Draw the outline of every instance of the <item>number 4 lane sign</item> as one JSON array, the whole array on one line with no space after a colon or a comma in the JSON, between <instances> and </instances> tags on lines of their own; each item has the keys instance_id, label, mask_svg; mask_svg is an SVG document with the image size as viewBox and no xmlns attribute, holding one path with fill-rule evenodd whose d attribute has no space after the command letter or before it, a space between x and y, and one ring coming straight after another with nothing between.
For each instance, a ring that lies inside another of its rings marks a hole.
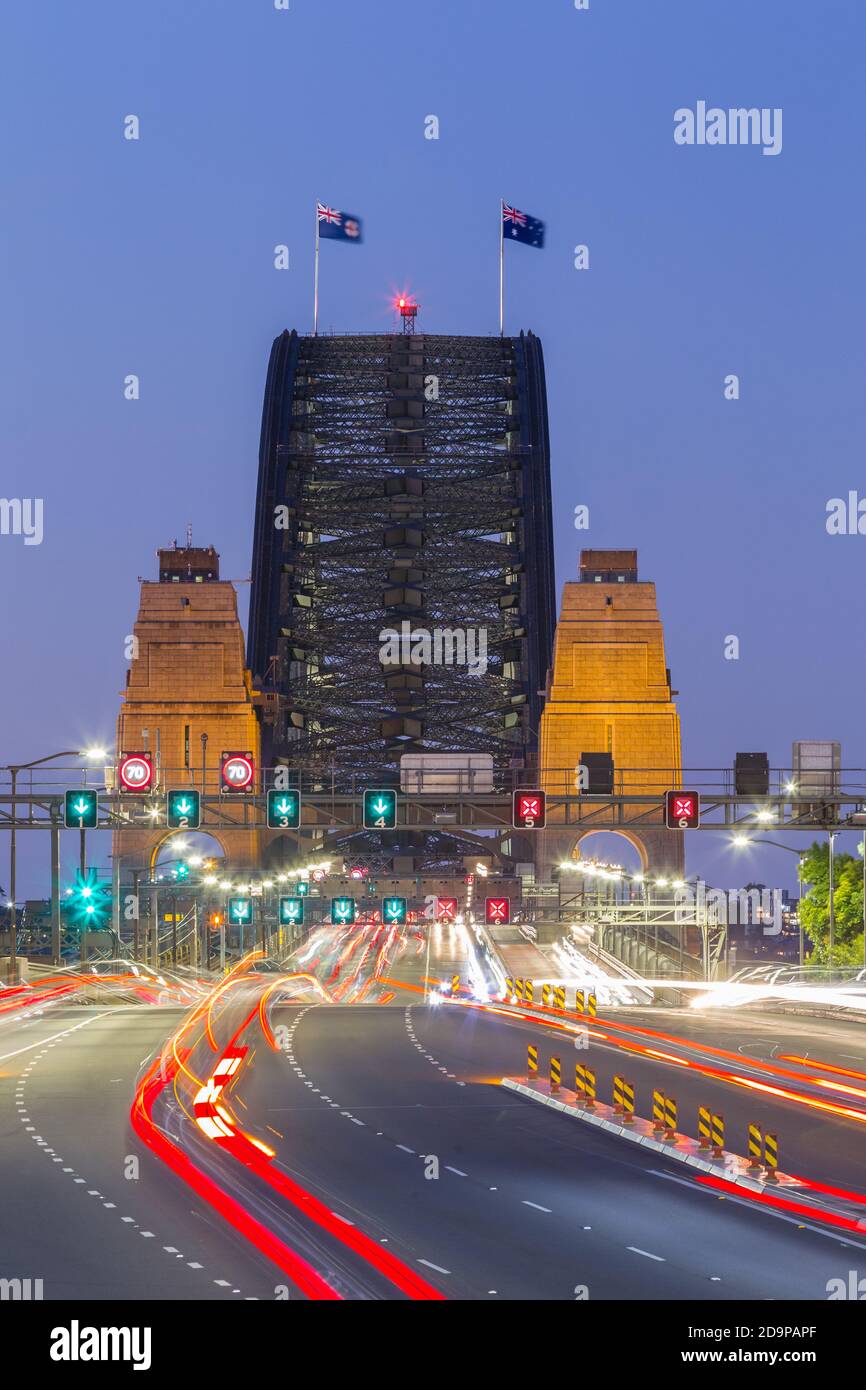
<instances>
[{"instance_id":1,"label":"number 4 lane sign","mask_svg":"<svg viewBox=\"0 0 866 1390\"><path fill-rule=\"evenodd\" d=\"M397 811L397 801L396 792L388 789L376 790L369 789L364 791L363 800L363 822L364 828L371 828L392 829L396 827Z\"/></svg>"}]
</instances>

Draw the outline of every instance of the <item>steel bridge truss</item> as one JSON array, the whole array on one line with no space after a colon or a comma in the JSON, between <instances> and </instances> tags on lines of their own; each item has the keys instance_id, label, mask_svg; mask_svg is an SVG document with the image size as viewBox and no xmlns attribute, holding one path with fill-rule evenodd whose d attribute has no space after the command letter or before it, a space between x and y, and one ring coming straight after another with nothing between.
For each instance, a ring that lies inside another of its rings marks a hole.
<instances>
[{"instance_id":1,"label":"steel bridge truss","mask_svg":"<svg viewBox=\"0 0 866 1390\"><path fill-rule=\"evenodd\" d=\"M272 758L333 783L333 767L364 769L392 783L404 752L484 752L499 766L524 760L537 720L555 622L546 409L540 344L531 334L517 339L387 335L303 338L285 332L273 345L265 398L253 566L248 662L260 684L275 687L278 696Z\"/></svg>"}]
</instances>

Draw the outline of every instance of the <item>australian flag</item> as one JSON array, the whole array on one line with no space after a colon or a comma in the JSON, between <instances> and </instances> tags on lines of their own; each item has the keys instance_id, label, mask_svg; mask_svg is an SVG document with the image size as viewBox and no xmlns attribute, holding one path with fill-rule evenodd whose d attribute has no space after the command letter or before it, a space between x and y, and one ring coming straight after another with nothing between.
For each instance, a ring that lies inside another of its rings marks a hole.
<instances>
[{"instance_id":1,"label":"australian flag","mask_svg":"<svg viewBox=\"0 0 866 1390\"><path fill-rule=\"evenodd\" d=\"M318 229L320 237L325 238L344 240L358 243L362 241L362 226L360 218L349 213L344 213L317 202Z\"/></svg>"},{"instance_id":2,"label":"australian flag","mask_svg":"<svg viewBox=\"0 0 866 1390\"><path fill-rule=\"evenodd\" d=\"M544 222L514 208L502 202L503 235L504 239L518 241L537 248L543 248L544 244L545 228Z\"/></svg>"}]
</instances>

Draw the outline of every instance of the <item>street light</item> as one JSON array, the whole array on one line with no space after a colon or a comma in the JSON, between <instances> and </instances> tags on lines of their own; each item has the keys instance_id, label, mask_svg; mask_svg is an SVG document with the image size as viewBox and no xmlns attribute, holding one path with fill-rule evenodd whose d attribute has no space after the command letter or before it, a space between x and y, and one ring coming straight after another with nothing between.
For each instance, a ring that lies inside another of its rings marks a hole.
<instances>
[{"instance_id":1,"label":"street light","mask_svg":"<svg viewBox=\"0 0 866 1390\"><path fill-rule=\"evenodd\" d=\"M31 769L63 757L74 757L100 759L106 757L106 750L100 747L95 747L90 749L80 750L65 750L20 764L6 765L1 770L10 772L11 778L10 878L9 919L10 946L9 951L9 979L14 983L17 979L17 924L16 899L16 810L17 778L19 772Z\"/></svg>"},{"instance_id":2,"label":"street light","mask_svg":"<svg viewBox=\"0 0 866 1390\"><path fill-rule=\"evenodd\" d=\"M736 847L741 847L755 844L775 847L797 855L800 869L806 852L782 843L763 838L757 839L741 834L735 834L731 843ZM799 964L802 969L804 963L804 932L802 920L802 903L798 898L799 950ZM798 871L798 882L803 883L801 878ZM832 856L832 835L831 837L831 858ZM831 946L831 965L832 963L832 944Z\"/></svg>"}]
</instances>

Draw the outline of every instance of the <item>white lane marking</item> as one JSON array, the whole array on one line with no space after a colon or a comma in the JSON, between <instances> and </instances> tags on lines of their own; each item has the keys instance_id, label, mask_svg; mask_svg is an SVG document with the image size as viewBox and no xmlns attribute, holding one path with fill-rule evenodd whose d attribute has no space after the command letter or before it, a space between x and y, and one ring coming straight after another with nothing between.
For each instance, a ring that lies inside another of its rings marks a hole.
<instances>
[{"instance_id":1,"label":"white lane marking","mask_svg":"<svg viewBox=\"0 0 866 1390\"><path fill-rule=\"evenodd\" d=\"M419 1259L417 1262L435 1271L445 1275L449 1275L452 1272L424 1259Z\"/></svg>"},{"instance_id":2,"label":"white lane marking","mask_svg":"<svg viewBox=\"0 0 866 1390\"><path fill-rule=\"evenodd\" d=\"M628 1250L643 1256L659 1262L666 1262L664 1258L651 1253L637 1247L627 1246Z\"/></svg>"},{"instance_id":3,"label":"white lane marking","mask_svg":"<svg viewBox=\"0 0 866 1390\"><path fill-rule=\"evenodd\" d=\"M396 1147L410 1154L414 1154L416 1152L407 1146L402 1144L396 1144Z\"/></svg>"},{"instance_id":4,"label":"white lane marking","mask_svg":"<svg viewBox=\"0 0 866 1390\"><path fill-rule=\"evenodd\" d=\"M449 1165L445 1165L446 1170L451 1172L459 1176L464 1177L468 1176L465 1172Z\"/></svg>"},{"instance_id":5,"label":"white lane marking","mask_svg":"<svg viewBox=\"0 0 866 1390\"><path fill-rule=\"evenodd\" d=\"M547 1208L531 1201L523 1200L522 1204L548 1214L552 1214L552 1209Z\"/></svg>"},{"instance_id":6,"label":"white lane marking","mask_svg":"<svg viewBox=\"0 0 866 1390\"><path fill-rule=\"evenodd\" d=\"M94 1021L98 1018L109 1015L113 1011L109 1010L105 1010L101 1012L85 1019L81 1022L54 1035L55 1038L62 1038ZM19 1055L41 1045L41 1043L34 1043L6 1054L0 1055L0 1062Z\"/></svg>"},{"instance_id":7,"label":"white lane marking","mask_svg":"<svg viewBox=\"0 0 866 1390\"><path fill-rule=\"evenodd\" d=\"M355 1223L338 1213L332 1210L331 1214L337 1219L346 1224L353 1227Z\"/></svg>"},{"instance_id":8,"label":"white lane marking","mask_svg":"<svg viewBox=\"0 0 866 1390\"><path fill-rule=\"evenodd\" d=\"M187 1262L189 1267L195 1269L201 1269L204 1267L200 1263L193 1261L189 1261L191 1262Z\"/></svg>"},{"instance_id":9,"label":"white lane marking","mask_svg":"<svg viewBox=\"0 0 866 1390\"><path fill-rule=\"evenodd\" d=\"M352 1117L352 1122L360 1126L365 1126L365 1122L355 1117Z\"/></svg>"}]
</instances>

